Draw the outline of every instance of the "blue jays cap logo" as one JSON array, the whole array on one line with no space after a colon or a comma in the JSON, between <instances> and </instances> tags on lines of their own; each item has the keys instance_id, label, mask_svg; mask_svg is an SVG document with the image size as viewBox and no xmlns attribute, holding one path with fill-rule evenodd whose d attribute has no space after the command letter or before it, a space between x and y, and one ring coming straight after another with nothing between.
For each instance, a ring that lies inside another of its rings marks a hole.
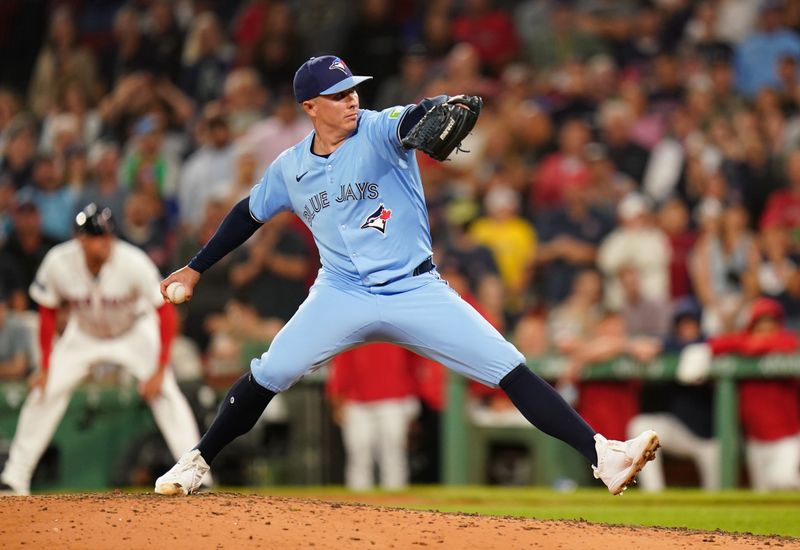
<instances>
[{"instance_id":1,"label":"blue jays cap logo","mask_svg":"<svg viewBox=\"0 0 800 550\"><path fill-rule=\"evenodd\" d=\"M385 235L386 226L388 221L392 215L392 211L385 208L382 202L377 209L370 215L362 225L361 229L373 228Z\"/></svg>"},{"instance_id":2,"label":"blue jays cap logo","mask_svg":"<svg viewBox=\"0 0 800 550\"><path fill-rule=\"evenodd\" d=\"M331 71L336 69L340 70L348 76L352 75L346 64L340 58L336 57L331 64L329 68Z\"/></svg>"}]
</instances>

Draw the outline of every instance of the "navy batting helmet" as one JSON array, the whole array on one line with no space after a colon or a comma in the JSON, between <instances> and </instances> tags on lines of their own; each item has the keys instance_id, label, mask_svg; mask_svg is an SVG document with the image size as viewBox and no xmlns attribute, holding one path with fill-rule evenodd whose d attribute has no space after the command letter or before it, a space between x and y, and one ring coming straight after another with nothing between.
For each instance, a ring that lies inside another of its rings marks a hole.
<instances>
[{"instance_id":1,"label":"navy batting helmet","mask_svg":"<svg viewBox=\"0 0 800 550\"><path fill-rule=\"evenodd\" d=\"M80 234L95 235L104 235L113 233L113 221L111 211L109 208L100 209L95 203L89 203L82 211L77 214L75 219L76 233Z\"/></svg>"}]
</instances>

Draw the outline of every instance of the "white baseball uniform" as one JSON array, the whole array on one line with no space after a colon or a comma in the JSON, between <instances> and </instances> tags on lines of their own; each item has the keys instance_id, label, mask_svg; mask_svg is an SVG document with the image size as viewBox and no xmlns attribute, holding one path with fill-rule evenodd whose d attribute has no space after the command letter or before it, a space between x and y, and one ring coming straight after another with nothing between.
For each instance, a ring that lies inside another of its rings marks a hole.
<instances>
[{"instance_id":1,"label":"white baseball uniform","mask_svg":"<svg viewBox=\"0 0 800 550\"><path fill-rule=\"evenodd\" d=\"M156 267L143 251L123 241L115 240L110 256L96 277L89 272L80 243L75 239L52 248L45 257L30 288L31 297L43 307L56 308L66 303L70 310L68 325L53 347L44 393L39 387L30 392L22 408L7 463L0 478L19 492L28 493L33 471L65 412L73 391L88 373L91 365L100 362L119 364L140 381L145 381L157 371L160 351L159 321L155 310L164 304L159 290L160 276ZM192 448L199 438L199 430L187 401L179 389L171 369L166 369L160 394L149 403L156 422L175 458Z\"/></svg>"}]
</instances>

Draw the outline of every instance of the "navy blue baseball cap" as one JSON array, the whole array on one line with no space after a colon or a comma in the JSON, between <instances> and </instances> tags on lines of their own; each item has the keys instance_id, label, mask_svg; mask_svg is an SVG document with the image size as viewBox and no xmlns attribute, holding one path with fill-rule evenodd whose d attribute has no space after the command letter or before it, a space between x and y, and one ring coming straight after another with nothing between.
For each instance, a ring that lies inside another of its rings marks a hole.
<instances>
[{"instance_id":1,"label":"navy blue baseball cap","mask_svg":"<svg viewBox=\"0 0 800 550\"><path fill-rule=\"evenodd\" d=\"M95 236L111 234L114 228L112 214L109 208L100 209L95 203L90 203L80 212L76 215L75 222L75 231L79 234L85 234Z\"/></svg>"},{"instance_id":2,"label":"navy blue baseball cap","mask_svg":"<svg viewBox=\"0 0 800 550\"><path fill-rule=\"evenodd\" d=\"M320 95L326 95L335 94L350 89L363 82L372 78L371 76L354 76L345 63L338 56L326 55L311 58L302 65L296 72L293 83L294 95L298 103L312 99Z\"/></svg>"}]
</instances>

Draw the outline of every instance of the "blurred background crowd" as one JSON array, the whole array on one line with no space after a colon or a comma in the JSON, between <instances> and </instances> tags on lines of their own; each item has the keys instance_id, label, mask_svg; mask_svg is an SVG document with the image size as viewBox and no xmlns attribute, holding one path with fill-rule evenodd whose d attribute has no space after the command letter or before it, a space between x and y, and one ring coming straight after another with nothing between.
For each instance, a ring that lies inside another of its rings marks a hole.
<instances>
[{"instance_id":1,"label":"blurred background crowd","mask_svg":"<svg viewBox=\"0 0 800 550\"><path fill-rule=\"evenodd\" d=\"M765 0L4 0L0 5L0 277L5 325L36 315L27 291L42 256L55 244L70 238L75 213L90 201L112 208L119 237L144 249L165 275L184 264L212 234L230 206L245 196L271 161L311 130L293 97L291 83L295 69L312 54L337 53L355 73L375 77L358 89L363 109L381 109L444 93L482 95L486 106L464 152L441 164L419 155L438 267L442 276L527 355L562 354L569 365L559 383L567 397L574 386L582 413L610 438L625 439L628 422L640 413L673 411L700 440L712 438L710 388L643 387L629 383L576 386L581 367L623 354L644 361L693 341L753 329L754 314L776 320L779 330L797 331L800 323L800 1ZM207 272L193 301L181 307L182 333L172 353L179 376L225 386L259 353L302 302L319 266L314 244L303 223L289 214L271 221L246 244ZM433 366L413 360L411 382L392 381L433 411L442 410L441 374ZM473 395L492 413L503 414L505 406L498 394L473 388ZM2 356L0 377L21 377L35 363L21 365ZM329 391L333 403L358 393L339 375ZM787 410L788 423L774 437L798 437L800 412ZM781 381L795 393L784 406L797 409L797 382ZM772 308L752 310L753 302L767 297Z\"/></svg>"}]
</instances>

